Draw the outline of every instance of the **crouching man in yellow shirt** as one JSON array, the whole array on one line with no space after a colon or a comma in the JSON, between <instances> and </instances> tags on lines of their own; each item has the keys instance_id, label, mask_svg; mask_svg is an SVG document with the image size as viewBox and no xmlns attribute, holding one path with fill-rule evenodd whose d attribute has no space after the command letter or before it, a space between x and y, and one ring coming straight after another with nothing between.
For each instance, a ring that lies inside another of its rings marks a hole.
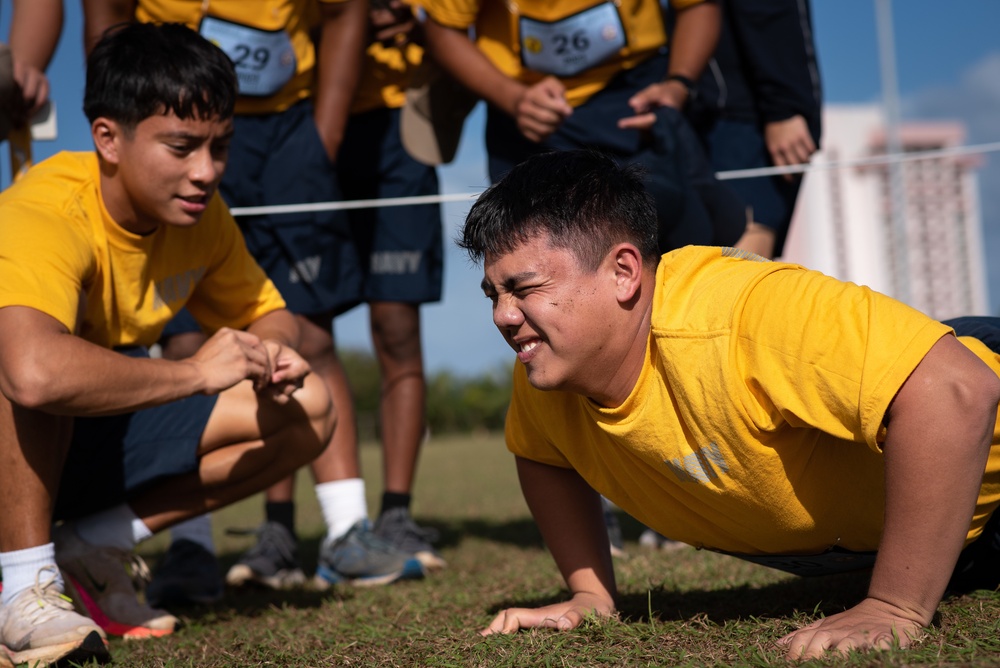
<instances>
[{"instance_id":1,"label":"crouching man in yellow shirt","mask_svg":"<svg viewBox=\"0 0 1000 668\"><path fill-rule=\"evenodd\" d=\"M661 256L657 251L655 210L636 173L596 153L577 151L539 155L515 168L480 198L469 213L460 243L484 268L483 290L492 301L494 323L518 355L506 432L526 500L572 594L571 600L539 608L503 610L482 633L508 633L531 627L573 628L589 613L610 614L614 611L615 585L598 492L651 528L683 542L806 575L873 566L868 596L852 609L817 621L780 639L790 658L818 657L828 650L908 645L930 621L946 589L995 588L1000 582L1000 528L1000 434L997 429L1000 360L980 338L996 344L1000 328L996 319L959 319L955 328L975 325L977 338L957 335L953 329L872 290L730 248L689 246Z\"/></svg>"},{"instance_id":2,"label":"crouching man in yellow shirt","mask_svg":"<svg viewBox=\"0 0 1000 668\"><path fill-rule=\"evenodd\" d=\"M177 522L223 506L267 487L315 458L329 438L336 419L328 393L296 351L300 330L277 291L248 253L239 232L216 190L226 164L237 86L232 64L222 51L184 26L135 24L110 32L89 57L84 104L96 149L94 153L61 153L31 169L24 179L0 195L0 508L0 563L4 585L0 607L0 659L43 665L59 659L107 658L106 633L145 638L173 632L177 619L140 601L128 571L136 543ZM185 306L212 336L192 358L178 362L149 358L145 352L172 316ZM77 615L67 593L90 616Z\"/></svg>"}]
</instances>

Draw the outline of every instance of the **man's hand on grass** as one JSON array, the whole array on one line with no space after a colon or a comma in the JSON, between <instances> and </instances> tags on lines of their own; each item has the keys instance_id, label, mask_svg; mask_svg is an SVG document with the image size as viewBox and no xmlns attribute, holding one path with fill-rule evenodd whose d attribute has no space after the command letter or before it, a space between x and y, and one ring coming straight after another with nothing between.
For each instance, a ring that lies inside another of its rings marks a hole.
<instances>
[{"instance_id":1,"label":"man's hand on grass","mask_svg":"<svg viewBox=\"0 0 1000 668\"><path fill-rule=\"evenodd\" d=\"M568 601L538 608L511 608L501 611L494 619L488 627L479 633L484 636L500 633L508 634L516 632L521 629L536 628L554 628L560 630L567 630L577 627L587 615L610 616L614 611L614 606L611 601L594 594L579 593Z\"/></svg>"},{"instance_id":2,"label":"man's hand on grass","mask_svg":"<svg viewBox=\"0 0 1000 668\"><path fill-rule=\"evenodd\" d=\"M867 598L856 606L846 611L816 621L781 638L778 643L787 649L786 657L790 659L809 659L822 657L828 651L845 654L854 649L887 649L897 646L905 648L923 635L923 625L914 619L915 615L883 601Z\"/></svg>"}]
</instances>

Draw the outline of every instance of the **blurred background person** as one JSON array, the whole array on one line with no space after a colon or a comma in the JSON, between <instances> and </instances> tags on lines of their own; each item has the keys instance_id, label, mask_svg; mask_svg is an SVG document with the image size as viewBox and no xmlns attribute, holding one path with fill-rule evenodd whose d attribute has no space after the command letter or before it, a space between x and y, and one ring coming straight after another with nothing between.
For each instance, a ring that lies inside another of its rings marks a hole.
<instances>
[{"instance_id":1,"label":"blurred background person","mask_svg":"<svg viewBox=\"0 0 1000 668\"><path fill-rule=\"evenodd\" d=\"M714 171L807 164L820 145L822 92L808 0L721 0L722 23L718 45L684 111L702 142ZM802 180L801 173L727 180L727 184L751 207L752 215L748 228L736 246L768 258L780 257Z\"/></svg>"},{"instance_id":2,"label":"blurred background person","mask_svg":"<svg viewBox=\"0 0 1000 668\"><path fill-rule=\"evenodd\" d=\"M55 51L62 31L64 15L62 0L13 0L8 43L0 46L0 141L11 139L12 173L16 174L31 165L29 120L49 102L49 81L45 73Z\"/></svg>"}]
</instances>

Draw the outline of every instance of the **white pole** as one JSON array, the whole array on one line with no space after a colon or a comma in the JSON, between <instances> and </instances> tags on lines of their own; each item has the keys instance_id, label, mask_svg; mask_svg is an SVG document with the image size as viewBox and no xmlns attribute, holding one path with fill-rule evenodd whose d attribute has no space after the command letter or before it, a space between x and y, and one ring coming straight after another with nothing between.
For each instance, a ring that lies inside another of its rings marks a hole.
<instances>
[{"instance_id":1,"label":"white pole","mask_svg":"<svg viewBox=\"0 0 1000 668\"><path fill-rule=\"evenodd\" d=\"M892 16L891 0L875 0L876 12L876 22L879 50L883 106L886 128L886 154L893 155L902 153L902 144L900 134L900 108ZM893 281L895 285L895 297L906 303L910 303L910 286L909 247L906 220L906 197L903 179L903 166L901 162L894 161L888 164L889 186L889 209L891 225L891 253L894 258Z\"/></svg>"}]
</instances>

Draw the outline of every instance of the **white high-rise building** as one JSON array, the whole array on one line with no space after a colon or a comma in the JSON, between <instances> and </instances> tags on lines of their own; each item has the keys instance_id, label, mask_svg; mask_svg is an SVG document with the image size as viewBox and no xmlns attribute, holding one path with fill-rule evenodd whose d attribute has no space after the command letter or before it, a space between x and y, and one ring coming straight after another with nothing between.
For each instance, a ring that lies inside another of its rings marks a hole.
<instances>
[{"instance_id":1,"label":"white high-rise building","mask_svg":"<svg viewBox=\"0 0 1000 668\"><path fill-rule=\"evenodd\" d=\"M828 105L823 112L823 150L812 158L816 169L805 177L783 258L849 281L862 284L899 299L938 319L970 314L985 314L989 311L977 178L978 157L958 156L901 162L900 187L904 216L894 221L890 204L894 195L890 186L891 170L886 165L828 168L832 163L885 154L885 123L877 105ZM965 126L956 122L905 122L899 129L904 153L960 146L965 142Z\"/></svg>"}]
</instances>

